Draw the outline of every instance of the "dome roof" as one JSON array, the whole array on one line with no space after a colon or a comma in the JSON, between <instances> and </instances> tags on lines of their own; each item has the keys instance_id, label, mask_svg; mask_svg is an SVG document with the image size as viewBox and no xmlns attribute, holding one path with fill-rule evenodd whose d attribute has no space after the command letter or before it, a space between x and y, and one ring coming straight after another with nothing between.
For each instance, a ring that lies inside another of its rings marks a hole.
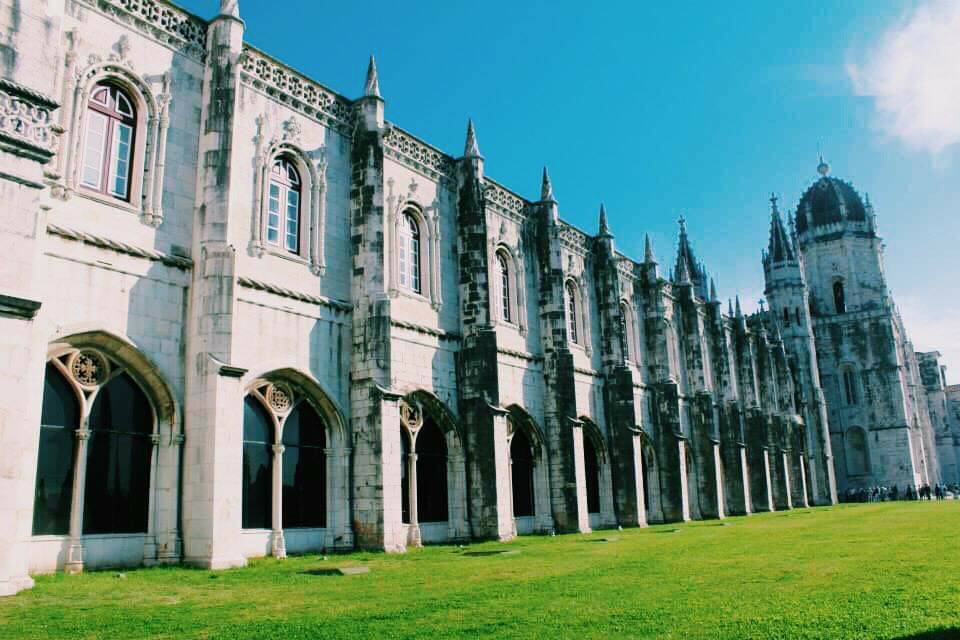
<instances>
[{"instance_id":1,"label":"dome roof","mask_svg":"<svg viewBox=\"0 0 960 640\"><path fill-rule=\"evenodd\" d=\"M821 171L822 177L807 189L800 201L797 210L796 229L799 234L813 227L821 226L842 221L841 210L845 211L846 219L854 221L867 221L866 208L859 194L850 184L842 180L826 175L826 171Z\"/></svg>"}]
</instances>

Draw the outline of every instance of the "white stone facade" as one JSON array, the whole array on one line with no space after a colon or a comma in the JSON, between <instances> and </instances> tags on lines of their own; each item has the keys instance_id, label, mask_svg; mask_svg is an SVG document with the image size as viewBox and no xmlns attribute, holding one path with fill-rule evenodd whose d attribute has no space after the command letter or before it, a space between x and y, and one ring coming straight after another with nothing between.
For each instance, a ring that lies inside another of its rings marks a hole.
<instances>
[{"instance_id":1,"label":"white stone facade","mask_svg":"<svg viewBox=\"0 0 960 640\"><path fill-rule=\"evenodd\" d=\"M651 245L640 262L618 253L602 212L597 236L563 222L545 171L540 200L531 202L489 178L471 125L463 157L449 156L387 121L372 60L363 97L349 100L247 45L235 2L223 2L219 16L204 21L162 0L0 0L0 29L9 34L0 47L0 187L6 206L0 229L6 259L0 269L0 348L6 363L0 399L0 595L30 586L32 573L113 566L184 562L212 568L242 566L248 557L361 547L398 551L423 543L686 520L836 502L827 408L817 371L821 321L802 304L802 322L781 328L771 314L745 315L722 307L682 225L673 274L663 278ZM122 491L114 504L145 509L139 526L92 527L101 497L90 491L103 463L94 452L111 383L127 377L144 396L150 419L109 437L140 444L138 464L120 454L106 465L146 480L138 502ZM134 104L124 197L90 187L91 115L103 85L123 93ZM77 415L65 426L73 443L61 466L46 462L47 404L51 374L77 400ZM55 533L37 533L42 465L64 474ZM767 270L773 311L783 291L805 299L813 274L788 273L779 281ZM322 424L323 440L309 452L289 434L309 414ZM940 435L892 440L888 450L949 451ZM926 393L913 366L913 392L896 397L906 415L922 414ZM251 410L268 426L262 441L250 434ZM247 477L255 455L262 455L264 477ZM303 493L304 478L318 469L311 493Z\"/></svg>"}]
</instances>

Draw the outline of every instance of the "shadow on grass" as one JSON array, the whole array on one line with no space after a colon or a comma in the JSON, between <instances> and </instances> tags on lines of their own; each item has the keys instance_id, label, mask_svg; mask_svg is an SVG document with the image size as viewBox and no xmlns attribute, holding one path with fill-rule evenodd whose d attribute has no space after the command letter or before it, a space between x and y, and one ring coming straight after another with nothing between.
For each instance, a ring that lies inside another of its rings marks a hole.
<instances>
[{"instance_id":1,"label":"shadow on grass","mask_svg":"<svg viewBox=\"0 0 960 640\"><path fill-rule=\"evenodd\" d=\"M899 637L895 640L955 640L960 639L960 628L943 628Z\"/></svg>"}]
</instances>

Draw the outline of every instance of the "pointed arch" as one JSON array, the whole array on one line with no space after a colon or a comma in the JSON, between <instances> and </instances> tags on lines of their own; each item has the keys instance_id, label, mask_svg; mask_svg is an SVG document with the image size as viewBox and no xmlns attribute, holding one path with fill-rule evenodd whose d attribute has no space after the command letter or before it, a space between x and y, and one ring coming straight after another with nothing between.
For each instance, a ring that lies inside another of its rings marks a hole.
<instances>
[{"instance_id":1,"label":"pointed arch","mask_svg":"<svg viewBox=\"0 0 960 640\"><path fill-rule=\"evenodd\" d=\"M535 459L539 462L546 444L546 440L539 426L530 414L523 408L518 405L514 404L507 407L512 423L515 427L523 431L533 447L535 452Z\"/></svg>"}]
</instances>

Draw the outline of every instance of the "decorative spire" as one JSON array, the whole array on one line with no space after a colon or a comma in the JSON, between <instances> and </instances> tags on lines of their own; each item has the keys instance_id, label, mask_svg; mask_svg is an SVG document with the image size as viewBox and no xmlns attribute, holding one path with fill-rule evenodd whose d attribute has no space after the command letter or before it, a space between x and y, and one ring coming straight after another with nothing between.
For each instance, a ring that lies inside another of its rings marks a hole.
<instances>
[{"instance_id":1,"label":"decorative spire","mask_svg":"<svg viewBox=\"0 0 960 640\"><path fill-rule=\"evenodd\" d=\"M364 92L364 97L381 97L376 66L374 56L371 54L366 77Z\"/></svg>"},{"instance_id":2,"label":"decorative spire","mask_svg":"<svg viewBox=\"0 0 960 640\"><path fill-rule=\"evenodd\" d=\"M719 302L718 298L717 293L715 282L713 278L710 279L710 302Z\"/></svg>"},{"instance_id":3,"label":"decorative spire","mask_svg":"<svg viewBox=\"0 0 960 640\"><path fill-rule=\"evenodd\" d=\"M649 234L645 234L645 251L644 262L648 264L656 264L657 262L653 249L651 240Z\"/></svg>"},{"instance_id":4,"label":"decorative spire","mask_svg":"<svg viewBox=\"0 0 960 640\"><path fill-rule=\"evenodd\" d=\"M732 299L728 298L728 316L733 317L734 317L734 312Z\"/></svg>"},{"instance_id":5,"label":"decorative spire","mask_svg":"<svg viewBox=\"0 0 960 640\"><path fill-rule=\"evenodd\" d=\"M769 245L766 258L774 263L791 262L796 260L793 246L783 224L781 216L777 206L777 198L775 194L772 194L770 199L771 205L771 221Z\"/></svg>"},{"instance_id":6,"label":"decorative spire","mask_svg":"<svg viewBox=\"0 0 960 640\"><path fill-rule=\"evenodd\" d=\"M704 298L706 293L703 289L706 283L703 280L703 273L695 256L687 235L685 218L682 214L678 220L679 228L680 226L678 248L674 272L680 279L685 273L687 282L694 281L698 286L699 295ZM683 278L679 282L684 282Z\"/></svg>"},{"instance_id":7,"label":"decorative spire","mask_svg":"<svg viewBox=\"0 0 960 640\"><path fill-rule=\"evenodd\" d=\"M479 150L477 139L472 119L469 119L467 130L464 156L468 158L480 158L482 157Z\"/></svg>"},{"instance_id":8,"label":"decorative spire","mask_svg":"<svg viewBox=\"0 0 960 640\"><path fill-rule=\"evenodd\" d=\"M555 202L555 200L552 184L546 166L544 166L543 171L540 202Z\"/></svg>"},{"instance_id":9,"label":"decorative spire","mask_svg":"<svg viewBox=\"0 0 960 640\"><path fill-rule=\"evenodd\" d=\"M830 165L824 161L822 154L819 157L819 163L817 167L817 171L820 176L825 178L830 172Z\"/></svg>"},{"instance_id":10,"label":"decorative spire","mask_svg":"<svg viewBox=\"0 0 960 640\"><path fill-rule=\"evenodd\" d=\"M743 318L742 310L739 298L739 295L735 295L735 314L737 318Z\"/></svg>"},{"instance_id":11,"label":"decorative spire","mask_svg":"<svg viewBox=\"0 0 960 640\"><path fill-rule=\"evenodd\" d=\"M239 6L239 0L221 0L219 15L224 16L228 16L240 19Z\"/></svg>"},{"instance_id":12,"label":"decorative spire","mask_svg":"<svg viewBox=\"0 0 960 640\"><path fill-rule=\"evenodd\" d=\"M677 266L676 274L677 282L682 285L691 285L692 283L690 275L689 266L685 260L679 260Z\"/></svg>"},{"instance_id":13,"label":"decorative spire","mask_svg":"<svg viewBox=\"0 0 960 640\"><path fill-rule=\"evenodd\" d=\"M599 219L599 236L612 237L612 233L611 233L608 225L606 213L604 204L602 202L600 206Z\"/></svg>"}]
</instances>

